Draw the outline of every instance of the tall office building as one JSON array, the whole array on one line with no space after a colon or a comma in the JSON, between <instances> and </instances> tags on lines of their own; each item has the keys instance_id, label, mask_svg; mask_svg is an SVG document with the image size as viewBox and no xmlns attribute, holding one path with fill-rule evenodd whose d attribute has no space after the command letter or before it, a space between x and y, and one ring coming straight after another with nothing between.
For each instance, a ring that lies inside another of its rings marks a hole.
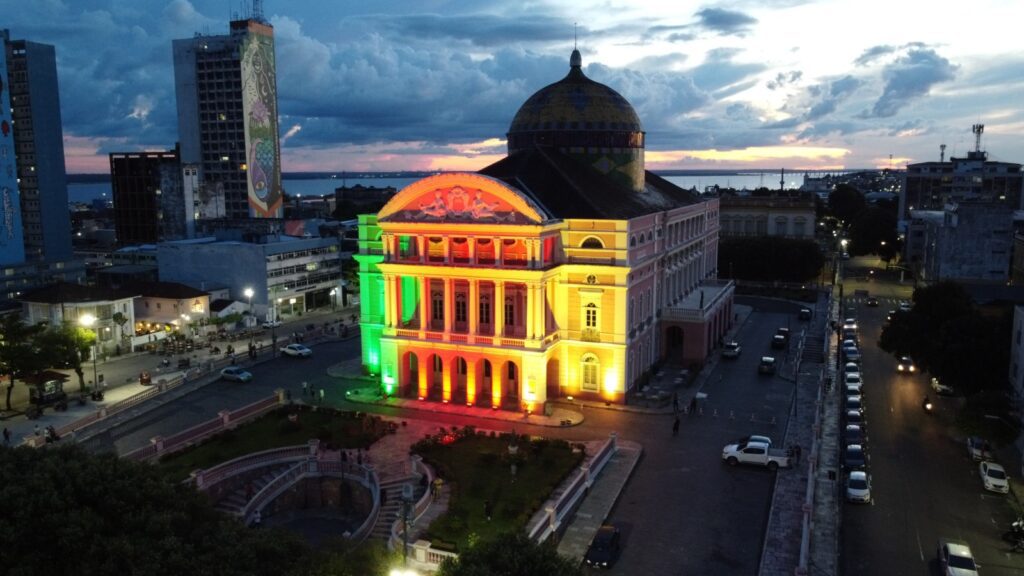
<instances>
[{"instance_id":1,"label":"tall office building","mask_svg":"<svg viewBox=\"0 0 1024 576\"><path fill-rule=\"evenodd\" d=\"M21 223L20 198L15 155L15 146L12 131L11 105L6 60L6 50L0 50L0 207L2 207L2 218L0 218L0 265L20 264L25 261L24 241Z\"/></svg>"},{"instance_id":2,"label":"tall office building","mask_svg":"<svg viewBox=\"0 0 1024 576\"><path fill-rule=\"evenodd\" d=\"M109 154L110 162L115 226L118 243L124 245L155 243L168 240L179 240L187 237L188 223L194 212L192 199L185 196L182 168L177 149L165 152L139 152L113 153Z\"/></svg>"},{"instance_id":3,"label":"tall office building","mask_svg":"<svg viewBox=\"0 0 1024 576\"><path fill-rule=\"evenodd\" d=\"M264 20L258 9L252 18L231 21L229 35L201 36L173 41L176 92L182 164L195 164L199 169L198 205L203 206L224 206L224 217L231 219L281 217L282 197L273 28Z\"/></svg>"},{"instance_id":4,"label":"tall office building","mask_svg":"<svg viewBox=\"0 0 1024 576\"><path fill-rule=\"evenodd\" d=\"M29 262L51 262L70 259L72 254L62 127L54 46L22 40L11 40L7 29L0 32L4 47L12 121L10 126L13 137L17 181L20 194L25 257Z\"/></svg>"}]
</instances>

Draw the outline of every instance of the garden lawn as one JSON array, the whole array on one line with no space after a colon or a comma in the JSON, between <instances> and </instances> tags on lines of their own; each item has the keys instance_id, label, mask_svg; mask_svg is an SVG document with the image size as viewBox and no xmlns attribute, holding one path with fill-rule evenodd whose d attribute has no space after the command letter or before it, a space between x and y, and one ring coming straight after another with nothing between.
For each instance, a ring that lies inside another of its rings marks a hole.
<instances>
[{"instance_id":1,"label":"garden lawn","mask_svg":"<svg viewBox=\"0 0 1024 576\"><path fill-rule=\"evenodd\" d=\"M211 467L244 455L273 448L304 444L315 437L334 447L346 449L367 448L385 433L386 425L379 418L362 414L357 418L355 413L322 408L315 411L307 407L292 406L278 409L258 419L212 437L189 449L168 455L160 460L159 466L172 481L180 481L186 479L192 471ZM288 414L297 414L297 422L288 421Z\"/></svg>"},{"instance_id":2,"label":"garden lawn","mask_svg":"<svg viewBox=\"0 0 1024 576\"><path fill-rule=\"evenodd\" d=\"M520 436L517 456L509 456L510 435L494 437L463 432L452 436L439 436L417 444L413 450L437 470L439 475L452 488L448 512L432 522L424 537L436 548L464 549L471 540L484 539L506 532L523 530L533 513L538 510L554 490L582 462L583 452L574 453L568 443L558 440L530 440ZM485 515L485 504L489 501L493 511L489 522ZM514 477L510 471L513 461L517 469Z\"/></svg>"}]
</instances>

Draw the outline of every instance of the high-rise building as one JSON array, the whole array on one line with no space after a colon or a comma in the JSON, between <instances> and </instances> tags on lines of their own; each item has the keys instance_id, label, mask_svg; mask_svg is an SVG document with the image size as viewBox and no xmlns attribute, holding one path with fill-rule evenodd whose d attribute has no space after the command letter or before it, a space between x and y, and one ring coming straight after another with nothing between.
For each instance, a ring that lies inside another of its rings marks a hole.
<instances>
[{"instance_id":1,"label":"high-rise building","mask_svg":"<svg viewBox=\"0 0 1024 576\"><path fill-rule=\"evenodd\" d=\"M178 150L163 152L143 152L113 153L109 154L113 197L115 228L119 245L153 243L187 238L188 220L192 218L194 211L191 200L184 195L183 177Z\"/></svg>"},{"instance_id":2,"label":"high-rise building","mask_svg":"<svg viewBox=\"0 0 1024 576\"><path fill-rule=\"evenodd\" d=\"M12 120L11 124L16 160L16 176L21 199L21 210L25 257L29 262L50 262L70 259L72 255L61 116L54 46L22 40L11 40L7 29L0 32L4 47Z\"/></svg>"},{"instance_id":3,"label":"high-rise building","mask_svg":"<svg viewBox=\"0 0 1024 576\"><path fill-rule=\"evenodd\" d=\"M276 72L273 29L258 12L252 18L231 21L228 35L201 35L173 42L181 163L198 166L198 202L200 206L223 206L223 216L229 219L260 218L279 218L282 206L282 195L277 113Z\"/></svg>"},{"instance_id":4,"label":"high-rise building","mask_svg":"<svg viewBox=\"0 0 1024 576\"><path fill-rule=\"evenodd\" d=\"M2 218L0 218L0 265L21 264L25 259L24 241L21 221L20 200L15 153L15 146L12 129L11 105L6 60L6 50L0 50L0 201L2 208Z\"/></svg>"}]
</instances>

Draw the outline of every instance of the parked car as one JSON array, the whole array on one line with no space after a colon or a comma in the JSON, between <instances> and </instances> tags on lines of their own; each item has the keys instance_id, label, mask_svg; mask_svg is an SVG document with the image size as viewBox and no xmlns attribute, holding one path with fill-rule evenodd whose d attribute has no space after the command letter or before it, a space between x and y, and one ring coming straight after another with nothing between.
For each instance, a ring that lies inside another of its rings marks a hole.
<instances>
[{"instance_id":1,"label":"parked car","mask_svg":"<svg viewBox=\"0 0 1024 576\"><path fill-rule=\"evenodd\" d=\"M772 336L771 344L772 349L785 349L787 345L786 337L778 334Z\"/></svg>"},{"instance_id":2,"label":"parked car","mask_svg":"<svg viewBox=\"0 0 1024 576\"><path fill-rule=\"evenodd\" d=\"M867 457L862 445L856 444L850 444L845 447L843 455L843 463L844 467L850 470L866 469L867 461Z\"/></svg>"},{"instance_id":3,"label":"parked car","mask_svg":"<svg viewBox=\"0 0 1024 576\"><path fill-rule=\"evenodd\" d=\"M861 411L853 410L851 411L845 411L845 420L848 426L850 424L855 424L863 426L865 423L865 419L863 414Z\"/></svg>"},{"instance_id":4,"label":"parked car","mask_svg":"<svg viewBox=\"0 0 1024 576\"><path fill-rule=\"evenodd\" d=\"M739 357L742 349L739 343L734 341L730 341L725 344L722 351L722 358L735 358Z\"/></svg>"},{"instance_id":5,"label":"parked car","mask_svg":"<svg viewBox=\"0 0 1024 576\"><path fill-rule=\"evenodd\" d=\"M798 319L804 321L810 320L812 317L812 312L810 308L804 308L800 309L798 313Z\"/></svg>"},{"instance_id":6,"label":"parked car","mask_svg":"<svg viewBox=\"0 0 1024 576\"><path fill-rule=\"evenodd\" d=\"M951 396L955 394L955 390L951 386L941 383L938 378L934 377L931 380L931 387L938 395L943 396Z\"/></svg>"},{"instance_id":7,"label":"parked car","mask_svg":"<svg viewBox=\"0 0 1024 576\"><path fill-rule=\"evenodd\" d=\"M916 366L913 360L908 356L903 356L899 358L897 365L897 371L903 373L912 373L916 372Z\"/></svg>"},{"instance_id":8,"label":"parked car","mask_svg":"<svg viewBox=\"0 0 1024 576\"><path fill-rule=\"evenodd\" d=\"M770 447L773 443L770 437L762 435L750 435L737 439L729 444L733 444L762 443L766 444Z\"/></svg>"},{"instance_id":9,"label":"parked car","mask_svg":"<svg viewBox=\"0 0 1024 576\"><path fill-rule=\"evenodd\" d=\"M843 440L846 445L859 445L863 446L867 444L867 435L863 426L856 424L849 424L844 427Z\"/></svg>"},{"instance_id":10,"label":"parked car","mask_svg":"<svg viewBox=\"0 0 1024 576\"><path fill-rule=\"evenodd\" d=\"M253 375L249 372L237 366L228 366L221 370L220 375L222 379L230 381L243 382L248 382L253 379Z\"/></svg>"},{"instance_id":11,"label":"parked car","mask_svg":"<svg viewBox=\"0 0 1024 576\"><path fill-rule=\"evenodd\" d=\"M608 524L600 526L591 544L586 553L584 560L587 566L598 568L607 568L612 566L615 562L619 555L620 549L620 530L613 525Z\"/></svg>"},{"instance_id":12,"label":"parked car","mask_svg":"<svg viewBox=\"0 0 1024 576\"><path fill-rule=\"evenodd\" d=\"M858 326L855 318L849 317L844 320L843 327L844 330L848 329L857 330Z\"/></svg>"},{"instance_id":13,"label":"parked car","mask_svg":"<svg viewBox=\"0 0 1024 576\"><path fill-rule=\"evenodd\" d=\"M860 365L854 362L846 362L843 367L844 374L853 373L860 373Z\"/></svg>"},{"instance_id":14,"label":"parked car","mask_svg":"<svg viewBox=\"0 0 1024 576\"><path fill-rule=\"evenodd\" d=\"M301 357L306 358L312 356L312 350L305 346L300 344L290 344L279 349L283 355L295 357Z\"/></svg>"},{"instance_id":15,"label":"parked car","mask_svg":"<svg viewBox=\"0 0 1024 576\"><path fill-rule=\"evenodd\" d=\"M874 297L869 297L866 301L866 305L870 307L877 307L879 306L879 302L878 298Z\"/></svg>"},{"instance_id":16,"label":"parked car","mask_svg":"<svg viewBox=\"0 0 1024 576\"><path fill-rule=\"evenodd\" d=\"M965 544L944 539L940 539L938 546L938 559L940 570L943 576L978 576L977 566L974 560L973 555L969 547Z\"/></svg>"},{"instance_id":17,"label":"parked car","mask_svg":"<svg viewBox=\"0 0 1024 576\"><path fill-rule=\"evenodd\" d=\"M855 386L859 389L861 389L863 385L862 374L854 371L853 373L846 373L844 381L847 387Z\"/></svg>"},{"instance_id":18,"label":"parked car","mask_svg":"<svg viewBox=\"0 0 1024 576\"><path fill-rule=\"evenodd\" d=\"M861 470L854 470L849 473L847 481L846 499L850 502L859 503L868 503L871 501L870 478L867 473Z\"/></svg>"},{"instance_id":19,"label":"parked car","mask_svg":"<svg viewBox=\"0 0 1024 576\"><path fill-rule=\"evenodd\" d=\"M979 466L979 470L983 481L984 488L989 491L1004 494L1008 493L1009 489L1008 479L1004 468L999 464L988 461L982 461Z\"/></svg>"},{"instance_id":20,"label":"parked car","mask_svg":"<svg viewBox=\"0 0 1024 576\"><path fill-rule=\"evenodd\" d=\"M854 362L859 362L862 360L862 356L859 350L856 346L851 347L843 348L843 353L844 357L847 361Z\"/></svg>"},{"instance_id":21,"label":"parked car","mask_svg":"<svg viewBox=\"0 0 1024 576\"><path fill-rule=\"evenodd\" d=\"M855 343L859 341L859 336L858 338L857 330L852 328L842 328L842 337L844 340L849 339L854 341Z\"/></svg>"},{"instance_id":22,"label":"parked car","mask_svg":"<svg viewBox=\"0 0 1024 576\"><path fill-rule=\"evenodd\" d=\"M862 402L861 396L847 396L845 402L845 408L848 412L854 410L861 412L865 411Z\"/></svg>"},{"instance_id":23,"label":"parked car","mask_svg":"<svg viewBox=\"0 0 1024 576\"><path fill-rule=\"evenodd\" d=\"M854 397L858 397L862 395L862 389L860 385L848 385L844 388L846 388L846 398Z\"/></svg>"},{"instance_id":24,"label":"parked car","mask_svg":"<svg viewBox=\"0 0 1024 576\"><path fill-rule=\"evenodd\" d=\"M776 358L769 356L763 356L760 361L758 367L758 374L774 374L776 370Z\"/></svg>"},{"instance_id":25,"label":"parked car","mask_svg":"<svg viewBox=\"0 0 1024 576\"><path fill-rule=\"evenodd\" d=\"M280 320L270 320L265 322L261 324L264 329L269 329L279 327L283 324Z\"/></svg>"},{"instance_id":26,"label":"parked car","mask_svg":"<svg viewBox=\"0 0 1024 576\"><path fill-rule=\"evenodd\" d=\"M967 438L967 446L969 455L974 461L993 460L993 453L992 448L988 441L978 437L972 436Z\"/></svg>"}]
</instances>

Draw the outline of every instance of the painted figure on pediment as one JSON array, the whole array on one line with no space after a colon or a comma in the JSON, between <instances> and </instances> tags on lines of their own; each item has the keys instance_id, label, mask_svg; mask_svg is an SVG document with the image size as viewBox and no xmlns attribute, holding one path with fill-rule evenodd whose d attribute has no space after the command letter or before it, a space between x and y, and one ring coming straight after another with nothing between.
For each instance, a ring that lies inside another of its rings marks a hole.
<instances>
[{"instance_id":1,"label":"painted figure on pediment","mask_svg":"<svg viewBox=\"0 0 1024 576\"><path fill-rule=\"evenodd\" d=\"M495 209L499 206L497 202L493 203L489 203L484 200L482 193L478 192L475 195L471 209L471 214L474 219L496 217Z\"/></svg>"},{"instance_id":2,"label":"painted figure on pediment","mask_svg":"<svg viewBox=\"0 0 1024 576\"><path fill-rule=\"evenodd\" d=\"M448 209L440 190L435 190L433 202L427 203L420 203L420 211L422 215L441 218L447 215Z\"/></svg>"},{"instance_id":3,"label":"painted figure on pediment","mask_svg":"<svg viewBox=\"0 0 1024 576\"><path fill-rule=\"evenodd\" d=\"M447 207L449 215L460 216L464 216L468 210L469 198L467 193L460 187L454 187L448 192L447 199Z\"/></svg>"}]
</instances>

